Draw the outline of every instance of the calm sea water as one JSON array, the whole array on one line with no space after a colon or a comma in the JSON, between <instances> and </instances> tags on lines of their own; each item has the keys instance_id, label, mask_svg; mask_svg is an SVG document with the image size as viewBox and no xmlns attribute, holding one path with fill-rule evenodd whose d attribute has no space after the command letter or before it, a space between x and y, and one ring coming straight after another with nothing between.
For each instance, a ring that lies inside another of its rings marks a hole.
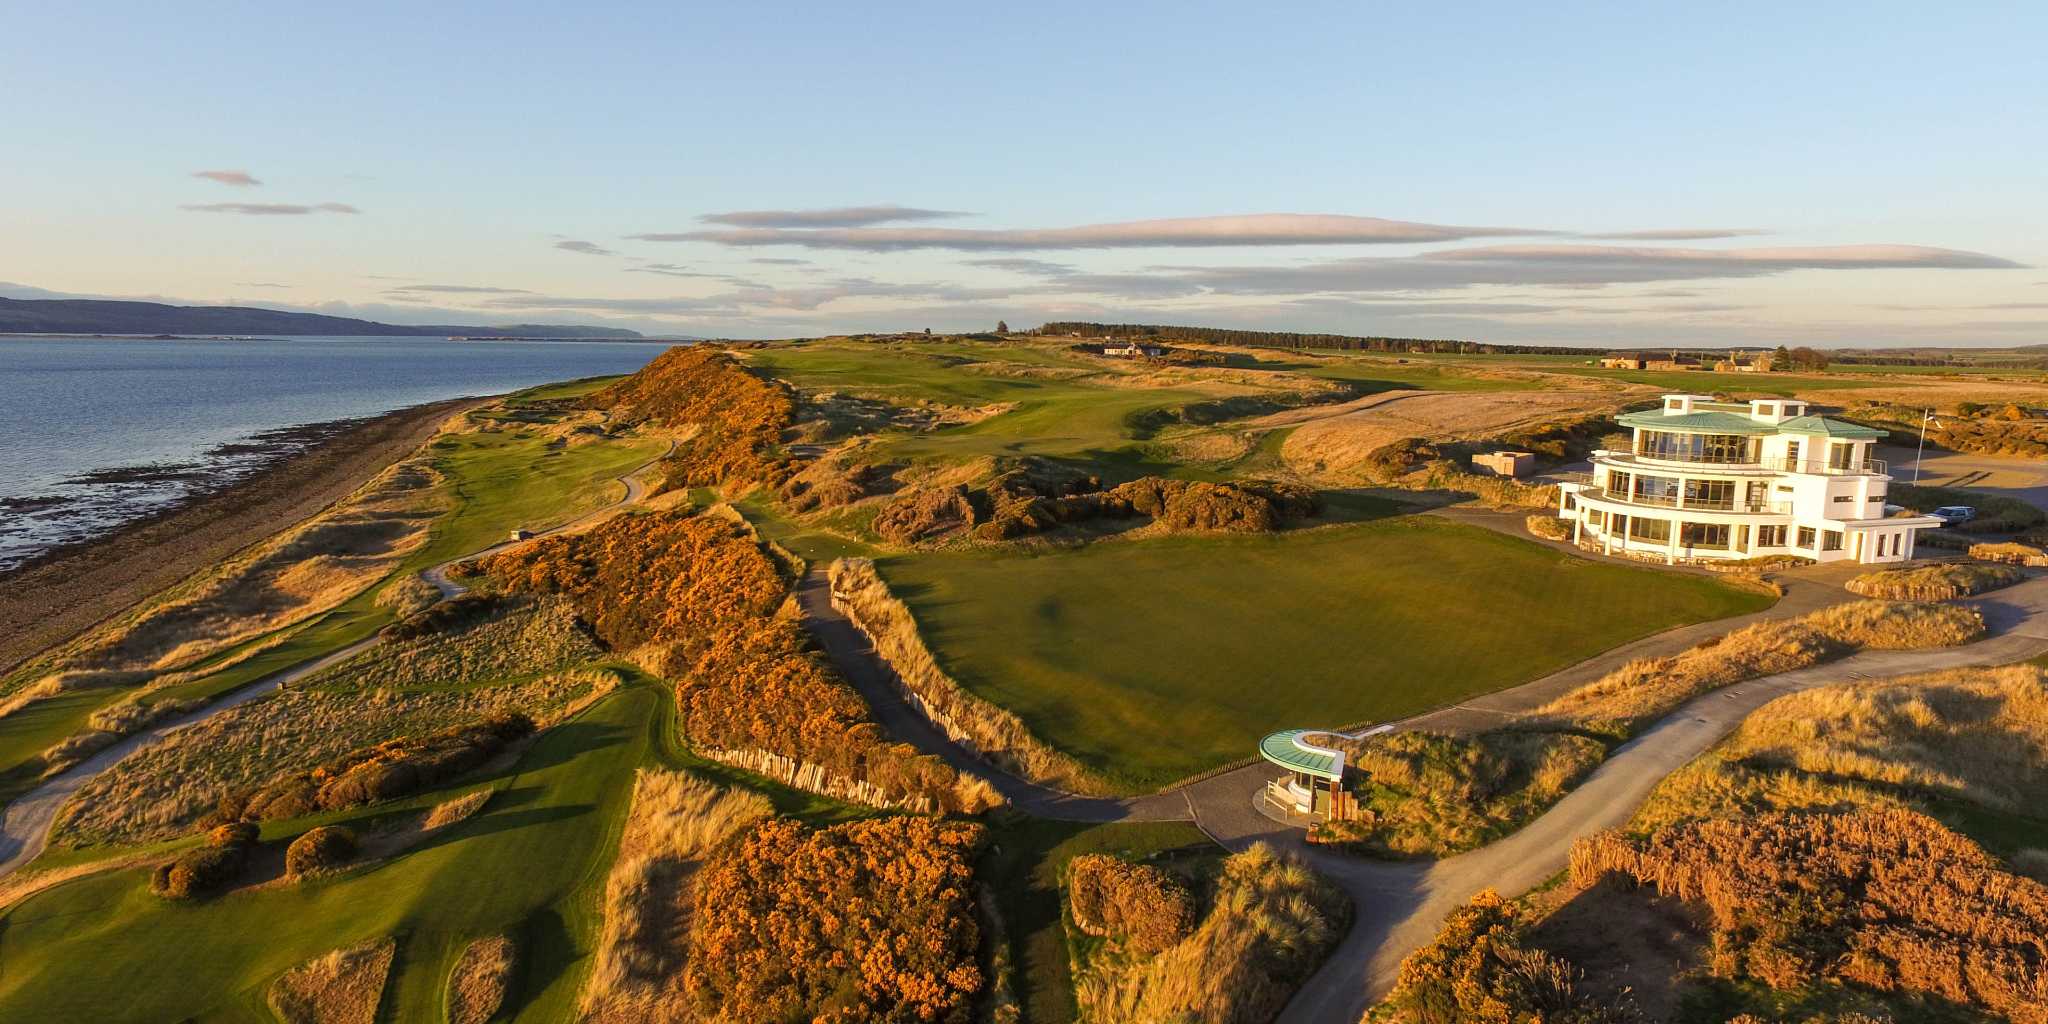
<instances>
[{"instance_id":1,"label":"calm sea water","mask_svg":"<svg viewBox=\"0 0 2048 1024\"><path fill-rule=\"evenodd\" d=\"M91 537L178 499L238 478L306 443L283 428L373 415L440 399L495 394L552 381L635 370L664 349L661 344L614 342L453 342L435 338L302 337L252 340L0 339L0 572L57 543Z\"/></svg>"}]
</instances>

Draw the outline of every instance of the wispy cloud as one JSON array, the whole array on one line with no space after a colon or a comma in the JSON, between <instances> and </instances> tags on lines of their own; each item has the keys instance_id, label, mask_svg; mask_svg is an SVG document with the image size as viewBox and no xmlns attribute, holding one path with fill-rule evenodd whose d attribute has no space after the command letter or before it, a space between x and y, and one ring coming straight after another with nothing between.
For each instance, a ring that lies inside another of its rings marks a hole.
<instances>
[{"instance_id":1,"label":"wispy cloud","mask_svg":"<svg viewBox=\"0 0 2048 1024\"><path fill-rule=\"evenodd\" d=\"M1343 215L1285 213L1164 219L1040 229L875 228L871 227L819 228L758 227L633 235L635 240L665 242L704 241L733 246L797 245L815 249L860 250L878 252L931 248L976 251L1008 251L1076 249L1418 243L1453 241L1471 238L1551 235L1557 232L1524 228L1439 225Z\"/></svg>"},{"instance_id":2,"label":"wispy cloud","mask_svg":"<svg viewBox=\"0 0 2048 1024\"><path fill-rule=\"evenodd\" d=\"M245 170L216 169L193 172L191 176L234 187L252 187L259 186L263 183Z\"/></svg>"},{"instance_id":3,"label":"wispy cloud","mask_svg":"<svg viewBox=\"0 0 2048 1024\"><path fill-rule=\"evenodd\" d=\"M356 214L362 212L355 207L344 203L330 202L311 204L262 203L228 203L186 204L180 208L190 211L261 216L293 216L323 213Z\"/></svg>"},{"instance_id":4,"label":"wispy cloud","mask_svg":"<svg viewBox=\"0 0 2048 1024\"><path fill-rule=\"evenodd\" d=\"M1760 229L1738 228L1674 228L1585 234L1580 237L1609 240L1660 241L1698 241L1767 235L1772 232Z\"/></svg>"},{"instance_id":5,"label":"wispy cloud","mask_svg":"<svg viewBox=\"0 0 2048 1024\"><path fill-rule=\"evenodd\" d=\"M709 214L698 217L701 222L748 228L844 228L896 222L910 222L957 218L972 215L964 212L907 207L894 204L872 205L801 210L748 210Z\"/></svg>"},{"instance_id":6,"label":"wispy cloud","mask_svg":"<svg viewBox=\"0 0 2048 1024\"><path fill-rule=\"evenodd\" d=\"M582 254L598 256L614 256L618 254L589 241L572 239L559 241L553 244L555 249Z\"/></svg>"},{"instance_id":7,"label":"wispy cloud","mask_svg":"<svg viewBox=\"0 0 2048 1024\"><path fill-rule=\"evenodd\" d=\"M773 265L808 266L813 265L813 261L799 258L787 257L757 257L749 260L750 263L758 264Z\"/></svg>"},{"instance_id":8,"label":"wispy cloud","mask_svg":"<svg viewBox=\"0 0 2048 1024\"><path fill-rule=\"evenodd\" d=\"M2023 264L1982 253L1908 245L1858 245L1826 247L1729 249L1658 248L1564 245L1508 245L1434 251L1411 257L1357 257L1302 265L1157 268L1212 291L1233 294L1290 294L1443 290L1485 285L1581 288L1630 283L1769 276L1797 270L1964 269L2013 269Z\"/></svg>"},{"instance_id":9,"label":"wispy cloud","mask_svg":"<svg viewBox=\"0 0 2048 1024\"><path fill-rule=\"evenodd\" d=\"M286 289L293 286L281 283L263 282L238 282L236 286L241 287L272 289Z\"/></svg>"},{"instance_id":10,"label":"wispy cloud","mask_svg":"<svg viewBox=\"0 0 2048 1024\"><path fill-rule=\"evenodd\" d=\"M443 294L511 295L533 294L526 289L450 284L413 284L386 289L387 294L413 292Z\"/></svg>"},{"instance_id":11,"label":"wispy cloud","mask_svg":"<svg viewBox=\"0 0 2048 1024\"><path fill-rule=\"evenodd\" d=\"M963 261L966 265L1043 277L1058 277L1078 273L1077 269L1071 265L1036 259L1019 257L1001 257L967 260Z\"/></svg>"}]
</instances>

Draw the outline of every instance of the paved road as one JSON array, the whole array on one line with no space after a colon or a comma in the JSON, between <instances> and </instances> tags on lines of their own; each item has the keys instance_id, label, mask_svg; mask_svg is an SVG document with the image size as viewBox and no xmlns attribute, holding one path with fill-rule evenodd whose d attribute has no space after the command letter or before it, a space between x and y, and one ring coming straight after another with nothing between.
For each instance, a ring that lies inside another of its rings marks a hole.
<instances>
[{"instance_id":1,"label":"paved road","mask_svg":"<svg viewBox=\"0 0 2048 1024\"><path fill-rule=\"evenodd\" d=\"M169 734L246 703L348 659L376 645L381 638L374 635L342 648L261 678L220 697L196 711L169 720L124 739L53 778L9 804L0 813L0 879L9 875L45 850L53 821L63 804L90 780L136 751L156 743ZM667 453L618 477L626 489L618 500L568 523L536 533L536 537L587 529L624 507L642 500L646 487L635 477ZM447 577L447 570L457 562L501 551L525 542L507 542L421 570L421 577L436 586L444 598L460 594L464 588Z\"/></svg>"},{"instance_id":2,"label":"paved road","mask_svg":"<svg viewBox=\"0 0 2048 1024\"><path fill-rule=\"evenodd\" d=\"M1441 861L1393 863L1364 860L1308 846L1298 829L1287 828L1258 811L1256 801L1273 770L1261 764L1239 769L1162 794L1128 800L1093 800L1053 791L996 771L950 740L903 699L887 667L853 624L831 606L823 569L814 569L799 594L807 623L837 667L874 706L877 719L891 734L989 779L1023 811L1066 821L1180 820L1189 816L1218 842L1235 851L1263 841L1294 852L1347 891L1357 908L1353 928L1320 970L1297 993L1280 1019L1285 1024L1352 1024L1393 985L1401 959L1433 938L1444 917L1485 887L1518 896L1564 870L1571 845L1579 838L1626 823L1661 780L1715 744L1757 708L1783 694L1844 682L1964 666L2012 663L2048 653L2048 578L2036 579L1971 602L1986 615L1988 638L1962 647L1928 651L1866 652L1824 665L1738 684L1698 697L1616 752L1571 794L1520 831L1490 846ZM1667 630L1528 684L1394 723L1400 727L1466 732L1497 726L1633 658L1673 653L1748 622L1797 615L1849 598L1832 571L1793 575L1787 597L1764 613Z\"/></svg>"}]
</instances>

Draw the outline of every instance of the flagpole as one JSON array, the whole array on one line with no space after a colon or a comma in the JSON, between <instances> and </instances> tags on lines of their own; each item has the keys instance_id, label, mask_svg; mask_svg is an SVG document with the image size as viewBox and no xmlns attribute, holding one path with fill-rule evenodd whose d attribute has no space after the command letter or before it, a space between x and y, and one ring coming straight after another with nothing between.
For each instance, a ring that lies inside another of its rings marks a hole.
<instances>
[{"instance_id":1,"label":"flagpole","mask_svg":"<svg viewBox=\"0 0 2048 1024\"><path fill-rule=\"evenodd\" d=\"M1914 483L1916 487L1920 482L1924 457L1925 438L1928 422L1931 417L1931 406L1923 411L1923 420L1921 425L1918 450L1916 454Z\"/></svg>"}]
</instances>

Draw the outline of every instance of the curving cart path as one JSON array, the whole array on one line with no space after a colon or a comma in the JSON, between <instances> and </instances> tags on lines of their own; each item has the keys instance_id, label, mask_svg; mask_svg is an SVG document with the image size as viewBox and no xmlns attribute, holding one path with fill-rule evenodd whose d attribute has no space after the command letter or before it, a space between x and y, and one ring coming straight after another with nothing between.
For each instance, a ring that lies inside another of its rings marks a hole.
<instances>
[{"instance_id":1,"label":"curving cart path","mask_svg":"<svg viewBox=\"0 0 2048 1024\"><path fill-rule=\"evenodd\" d=\"M2048 653L2048 577L2033 579L1969 603L1984 612L1987 637L1961 647L1919 651L1869 651L1819 666L1738 683L1697 697L1613 753L1597 770L1550 810L1514 834L1483 848L1438 861L1386 862L1361 859L1309 846L1299 829L1286 827L1258 810L1257 801L1273 769L1257 763L1149 796L1124 799L1087 798L1050 789L997 770L950 740L903 698L888 667L853 623L831 605L824 569L814 567L798 592L807 625L832 661L874 707L877 721L902 740L987 778L1019 809L1036 816L1079 822L1191 820L1228 849L1240 850L1262 841L1294 852L1346 891L1356 905L1353 926L1342 942L1285 1007L1281 1024L1352 1024L1392 988L1402 958L1433 939L1445 916L1486 887L1514 897L1564 871L1572 844L1584 836L1626 823L1660 781L1731 733L1751 712L1779 696L1826 685L1951 668L2014 663ZM1497 726L1632 658L1681 651L1700 640L1760 619L1795 616L1841 600L1855 599L1834 585L1809 579L1771 609L1755 615L1679 628L1623 646L1543 679L1391 724L1463 732Z\"/></svg>"},{"instance_id":2,"label":"curving cart path","mask_svg":"<svg viewBox=\"0 0 2048 1024\"><path fill-rule=\"evenodd\" d=\"M0 879L8 876L43 852L58 811L81 787L118 762L178 730L206 720L346 660L378 644L380 636L373 636L261 678L219 697L200 709L171 719L129 736L51 779L7 805L0 813ZM589 529L624 508L642 500L647 487L636 476L674 450L671 441L668 451L615 478L625 486L621 498L567 523L533 534L535 538ZM529 541L509 541L425 568L419 575L439 590L444 599L461 593L464 588L447 577L447 570L458 562L494 554Z\"/></svg>"}]
</instances>

